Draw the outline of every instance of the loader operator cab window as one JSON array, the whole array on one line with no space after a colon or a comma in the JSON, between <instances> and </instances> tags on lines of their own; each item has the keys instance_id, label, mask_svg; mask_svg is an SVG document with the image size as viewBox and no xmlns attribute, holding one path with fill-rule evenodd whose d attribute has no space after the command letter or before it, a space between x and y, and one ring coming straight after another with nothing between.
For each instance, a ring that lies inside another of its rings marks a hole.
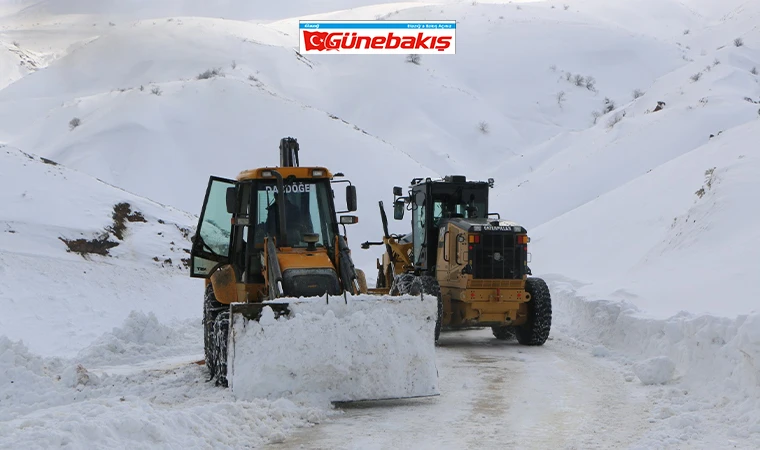
<instances>
[{"instance_id":1,"label":"loader operator cab window","mask_svg":"<svg viewBox=\"0 0 760 450\"><path fill-rule=\"evenodd\" d=\"M305 182L297 181L293 183L285 183L285 225L287 245L294 247L306 247L307 245L303 238L305 233L315 233L319 235L319 240L316 247L332 247L335 235L334 229L335 225L330 219L330 187L324 182ZM258 185L256 211L254 241L257 246L263 245L264 237L268 234L275 237L279 236L279 206L276 184L263 182Z\"/></svg>"}]
</instances>

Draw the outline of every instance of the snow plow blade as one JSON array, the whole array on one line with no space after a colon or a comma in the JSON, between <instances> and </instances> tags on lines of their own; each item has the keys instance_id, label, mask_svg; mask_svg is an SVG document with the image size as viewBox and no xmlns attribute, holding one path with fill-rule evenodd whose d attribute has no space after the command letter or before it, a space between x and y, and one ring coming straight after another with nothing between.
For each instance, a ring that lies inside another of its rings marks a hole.
<instances>
[{"instance_id":1,"label":"snow plow blade","mask_svg":"<svg viewBox=\"0 0 760 450\"><path fill-rule=\"evenodd\" d=\"M354 296L288 299L284 298L262 303L235 303L231 305L227 373L229 387L236 398L247 400L258 398L273 399L283 397L299 400L338 403L437 396L439 392L435 353L434 335L437 310L437 298L430 296L383 296L363 294Z\"/></svg>"}]
</instances>

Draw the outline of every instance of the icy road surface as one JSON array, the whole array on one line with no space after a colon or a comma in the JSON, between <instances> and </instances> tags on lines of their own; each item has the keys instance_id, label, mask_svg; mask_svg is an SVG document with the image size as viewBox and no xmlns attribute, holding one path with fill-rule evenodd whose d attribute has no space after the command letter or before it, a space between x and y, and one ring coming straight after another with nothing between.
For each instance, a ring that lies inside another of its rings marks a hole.
<instances>
[{"instance_id":1,"label":"icy road surface","mask_svg":"<svg viewBox=\"0 0 760 450\"><path fill-rule=\"evenodd\" d=\"M593 355L587 348L560 334L541 347L524 347L514 341L496 341L489 329L442 333L437 351L441 397L343 405L344 414L313 428L304 429L282 443L266 446L273 449L435 449L448 448L595 449L651 447L641 440L651 427L650 418L652 407L647 390L633 380L627 382L619 364Z\"/></svg>"}]
</instances>

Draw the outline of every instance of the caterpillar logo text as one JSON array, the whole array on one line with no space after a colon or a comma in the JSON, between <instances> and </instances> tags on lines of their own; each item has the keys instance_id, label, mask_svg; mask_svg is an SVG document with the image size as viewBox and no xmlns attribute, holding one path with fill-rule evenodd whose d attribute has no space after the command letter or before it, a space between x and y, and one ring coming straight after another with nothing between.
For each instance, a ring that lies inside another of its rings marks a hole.
<instances>
[{"instance_id":1,"label":"caterpillar logo text","mask_svg":"<svg viewBox=\"0 0 760 450\"><path fill-rule=\"evenodd\" d=\"M401 21L299 21L300 54L455 54L455 43L456 21L417 21L413 22Z\"/></svg>"}]
</instances>

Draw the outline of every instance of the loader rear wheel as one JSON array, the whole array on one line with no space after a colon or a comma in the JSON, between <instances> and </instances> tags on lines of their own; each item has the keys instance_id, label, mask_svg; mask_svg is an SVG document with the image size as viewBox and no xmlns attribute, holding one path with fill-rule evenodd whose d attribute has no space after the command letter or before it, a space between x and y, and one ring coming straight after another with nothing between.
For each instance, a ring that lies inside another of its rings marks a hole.
<instances>
[{"instance_id":1,"label":"loader rear wheel","mask_svg":"<svg viewBox=\"0 0 760 450\"><path fill-rule=\"evenodd\" d=\"M515 334L519 343L523 345L540 346L544 344L548 338L550 332L552 315L552 309L550 292L544 280L540 278L531 278L527 278L525 289L531 295L531 299L527 302L528 310L528 318L526 323L520 326L515 327Z\"/></svg>"}]
</instances>

